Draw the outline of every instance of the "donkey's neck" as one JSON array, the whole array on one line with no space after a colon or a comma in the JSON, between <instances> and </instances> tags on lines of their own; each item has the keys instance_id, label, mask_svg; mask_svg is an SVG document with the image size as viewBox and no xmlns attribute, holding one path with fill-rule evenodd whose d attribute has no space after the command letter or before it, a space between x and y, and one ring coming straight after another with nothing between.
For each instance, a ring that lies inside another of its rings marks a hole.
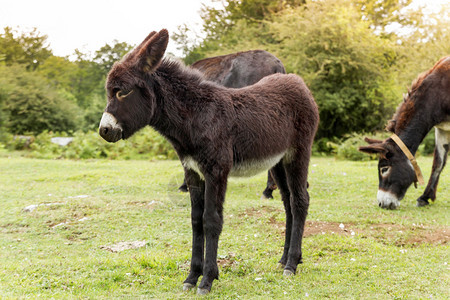
<instances>
[{"instance_id":1,"label":"donkey's neck","mask_svg":"<svg viewBox=\"0 0 450 300\"><path fill-rule=\"evenodd\" d=\"M414 156L419 146L427 134L432 128L436 124L426 124L415 122L412 120L409 126L397 133L396 133L408 148Z\"/></svg>"},{"instance_id":2,"label":"donkey's neck","mask_svg":"<svg viewBox=\"0 0 450 300\"><path fill-rule=\"evenodd\" d=\"M176 61L164 60L159 68L152 76L153 85L156 98L156 105L152 120L149 125L166 137L173 145L178 153L180 149L185 149L190 147L189 143L191 131L190 128L192 106L193 104L191 100L193 95L200 96L206 89L210 92L211 88L207 84L203 84L203 79L202 75L199 71L188 68Z\"/></svg>"},{"instance_id":3,"label":"donkey's neck","mask_svg":"<svg viewBox=\"0 0 450 300\"><path fill-rule=\"evenodd\" d=\"M397 128L400 126L396 126L394 133L395 132L409 149L414 156L419 146L425 137L432 128L440 122L437 122L436 113L438 110L433 107L426 107L426 109L420 109L418 104L416 110L406 126L403 128ZM399 118L403 117L400 114ZM419 105L423 108L425 106Z\"/></svg>"}]
</instances>

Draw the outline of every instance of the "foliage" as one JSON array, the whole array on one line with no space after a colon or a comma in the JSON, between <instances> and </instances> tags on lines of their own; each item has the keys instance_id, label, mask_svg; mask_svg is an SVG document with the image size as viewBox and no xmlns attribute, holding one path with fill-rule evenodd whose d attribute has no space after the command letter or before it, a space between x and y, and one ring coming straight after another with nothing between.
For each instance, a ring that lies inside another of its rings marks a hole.
<instances>
[{"instance_id":1,"label":"foliage","mask_svg":"<svg viewBox=\"0 0 450 300\"><path fill-rule=\"evenodd\" d=\"M319 152L329 152L331 143L335 143L351 132L369 132L382 129L413 79L420 73L431 67L439 58L450 53L450 4L443 5L441 12L430 14L424 9L410 8L411 0L330 0L224 0L222 8L204 6L201 12L204 23L201 34L189 39L189 28L181 25L178 33L171 34L185 54L184 60L188 64L205 57L258 48L270 51L280 58L289 72L297 73L305 79L320 107L321 121L315 149ZM34 29L27 31L5 27L0 34L0 139L5 138L5 131L16 134L30 131L37 134L41 131L79 130L86 131L96 129L105 104L104 84L107 73L114 62L120 59L133 46L117 41L105 45L93 53L86 53L76 50L72 58L52 56L47 40L47 36ZM28 83L32 92L28 95ZM29 125L36 121L36 126Z\"/></svg>"},{"instance_id":2,"label":"foliage","mask_svg":"<svg viewBox=\"0 0 450 300\"><path fill-rule=\"evenodd\" d=\"M365 153L358 151L358 147L368 145L364 140L365 137L369 137L374 139L383 140L389 137L389 133L385 132L380 132L375 134L360 134L356 133L346 134L341 141L337 144L332 145L334 149L335 155L338 159L341 159L353 161L366 161L370 160L377 159L377 155L369 155Z\"/></svg>"},{"instance_id":3,"label":"foliage","mask_svg":"<svg viewBox=\"0 0 450 300\"><path fill-rule=\"evenodd\" d=\"M301 74L311 89L320 109L321 123L319 127L318 137L340 137L349 132L356 131L372 131L383 127L386 115L392 114L401 93L396 87L395 76L389 68L396 58L396 47L393 43L374 34L369 27L369 23L360 20L360 15L354 6L348 1L326 1L308 2L305 6L294 9L286 10L273 22L270 29L277 38L281 49L279 53L287 67L288 71ZM296 56L288 55L294 51L298 52Z\"/></svg>"},{"instance_id":4,"label":"foliage","mask_svg":"<svg viewBox=\"0 0 450 300\"><path fill-rule=\"evenodd\" d=\"M430 131L425 137L418 149L418 153L422 155L430 155L434 153L435 145L435 131L434 129Z\"/></svg>"},{"instance_id":5,"label":"foliage","mask_svg":"<svg viewBox=\"0 0 450 300\"><path fill-rule=\"evenodd\" d=\"M9 66L15 64L22 64L26 66L27 70L34 70L48 58L52 55L51 51L48 44L46 35L41 35L35 28L29 32L20 32L9 27L5 27L4 32L0 34L0 61L2 61Z\"/></svg>"},{"instance_id":6,"label":"foliage","mask_svg":"<svg viewBox=\"0 0 450 300\"><path fill-rule=\"evenodd\" d=\"M405 12L405 8L412 3L412 0L385 0L381 1L377 0L356 0L354 3L362 13L365 20L368 20L373 28L381 31L385 34L387 34L386 27L395 23L405 26L413 24L419 20L423 16L420 10L416 12L415 17L411 19L411 15Z\"/></svg>"},{"instance_id":7,"label":"foliage","mask_svg":"<svg viewBox=\"0 0 450 300\"><path fill-rule=\"evenodd\" d=\"M96 51L95 56L92 61L95 62L100 69L105 76L112 67L114 63L118 61L134 47L124 42L120 42L116 40L114 40L112 45L107 44L102 47Z\"/></svg>"},{"instance_id":8,"label":"foliage","mask_svg":"<svg viewBox=\"0 0 450 300\"><path fill-rule=\"evenodd\" d=\"M420 20L417 27L410 26L405 29L402 36L400 37L401 45L399 58L394 67L398 74L399 82L406 93L406 87L410 86L412 81L421 73L426 71L430 68L441 58L450 53L450 3L444 4L439 12L431 14L425 19ZM414 14L413 10L410 14Z\"/></svg>"},{"instance_id":9,"label":"foliage","mask_svg":"<svg viewBox=\"0 0 450 300\"><path fill-rule=\"evenodd\" d=\"M9 131L16 134L33 133L38 133L44 130L49 129L61 131L76 130L79 123L78 117L79 111L78 107L70 100L70 94L55 90L48 85L44 78L36 74L25 71L20 66L8 67L4 67L0 66L0 98L4 99L3 107L2 111L6 114L6 125Z\"/></svg>"},{"instance_id":10,"label":"foliage","mask_svg":"<svg viewBox=\"0 0 450 300\"><path fill-rule=\"evenodd\" d=\"M159 134L149 127L147 127L135 134L130 139L113 144L103 140L96 131L87 131L89 132L78 131L74 133L44 131L36 136L25 137L21 138L17 136L9 135L5 143L6 148L10 150L23 150L22 155L34 158L57 159L91 159L95 158L122 159L176 159L177 155L172 146ZM68 137L73 136L73 140L68 146L59 146L58 144L52 143L51 139L55 137Z\"/></svg>"},{"instance_id":11,"label":"foliage","mask_svg":"<svg viewBox=\"0 0 450 300\"><path fill-rule=\"evenodd\" d=\"M111 44L107 44L91 55L75 50L75 60L70 60L66 57L53 56L47 45L47 36L41 34L35 29L28 32L22 32L6 27L0 37L0 126L1 132L8 131L15 134L22 134L26 132L37 134L44 130L54 131L85 130L96 129L106 102L104 84L107 73L114 62L118 60L132 47L128 44L115 41Z\"/></svg>"},{"instance_id":12,"label":"foliage","mask_svg":"<svg viewBox=\"0 0 450 300\"><path fill-rule=\"evenodd\" d=\"M234 52L246 49L263 48L272 52L280 58L289 72L301 75L309 86L319 106L321 120L317 139L339 137L347 133L357 131L370 131L383 129L387 116L392 115L402 91L396 81L396 74L391 67L397 58L397 46L393 41L380 37L373 32L368 21L361 20L361 14L356 6L346 0L334 0L332 1L310 1L303 5L284 9L275 15L271 15L271 19L255 22L243 19L233 21L234 27L220 38L206 40L196 53L204 51L210 56Z\"/></svg>"}]
</instances>

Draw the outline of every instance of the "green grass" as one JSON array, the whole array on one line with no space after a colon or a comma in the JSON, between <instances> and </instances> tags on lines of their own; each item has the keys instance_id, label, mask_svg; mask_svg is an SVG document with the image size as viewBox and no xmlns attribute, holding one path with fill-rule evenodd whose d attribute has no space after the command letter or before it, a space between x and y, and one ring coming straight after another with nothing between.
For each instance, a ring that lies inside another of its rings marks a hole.
<instances>
[{"instance_id":1,"label":"green grass","mask_svg":"<svg viewBox=\"0 0 450 300\"><path fill-rule=\"evenodd\" d=\"M188 195L175 192L182 179L182 169L178 161L114 161L100 160L82 161L29 159L3 154L0 160L0 298L63 299L100 299L123 298L166 299L197 298L194 291L183 293L182 283L188 273L191 243L190 208ZM274 200L259 200L265 181L265 174L248 179L230 179L225 207L225 223L219 246L220 280L214 282L212 292L204 299L325 299L445 299L449 299L449 209L450 173L447 168L442 175L436 203L424 208L415 208L415 201L425 187L409 190L399 209L394 211L382 210L376 204L377 179L375 162L359 162L337 161L331 158L312 158L309 177L311 202L303 246L304 263L300 265L296 276L286 279L277 265L283 248L284 214L278 191ZM114 253L100 247L118 242L146 240L146 247ZM420 157L419 162L426 178L430 175L431 157ZM33 204L53 204L39 206L31 212L23 212L24 208ZM345 231L338 227L342 222Z\"/></svg>"}]
</instances>

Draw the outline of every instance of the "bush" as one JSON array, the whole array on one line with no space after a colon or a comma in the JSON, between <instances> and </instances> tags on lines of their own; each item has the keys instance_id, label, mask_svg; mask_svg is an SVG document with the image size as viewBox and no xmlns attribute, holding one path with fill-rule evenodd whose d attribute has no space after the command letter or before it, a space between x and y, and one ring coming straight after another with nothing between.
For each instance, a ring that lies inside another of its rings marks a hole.
<instances>
[{"instance_id":1,"label":"bush","mask_svg":"<svg viewBox=\"0 0 450 300\"><path fill-rule=\"evenodd\" d=\"M418 149L418 153L422 155L429 155L434 153L435 143L435 134L434 130L431 130L424 139Z\"/></svg>"},{"instance_id":2,"label":"bush","mask_svg":"<svg viewBox=\"0 0 450 300\"><path fill-rule=\"evenodd\" d=\"M44 131L40 134L36 136L28 136L24 137L9 135L5 143L5 147L9 150L21 150L26 157L50 159L64 158L69 159L97 159L101 158L116 159L177 159L176 153L172 146L164 138L148 126L129 139L112 144L103 140L96 131L90 131L86 132L78 131L74 133ZM61 146L50 141L54 137L67 137L72 136L73 140L68 146Z\"/></svg>"},{"instance_id":3,"label":"bush","mask_svg":"<svg viewBox=\"0 0 450 300\"><path fill-rule=\"evenodd\" d=\"M334 144L335 149L336 153L336 157L339 159L346 159L354 161L364 161L376 159L378 157L375 155L369 155L365 153L358 151L358 148L368 144L364 140L365 137L368 136L372 138L382 140L386 139L389 135L389 133L376 133L375 135L369 134L361 134L354 133L345 135L343 141L338 144Z\"/></svg>"},{"instance_id":4,"label":"bush","mask_svg":"<svg viewBox=\"0 0 450 300\"><path fill-rule=\"evenodd\" d=\"M50 87L46 80L35 73L25 71L22 66L4 67L0 66L0 98L2 102L2 109L4 124L8 131L16 134L39 133L45 130L62 131L76 130L80 123L79 115L81 111L73 102L72 96L67 92Z\"/></svg>"}]
</instances>

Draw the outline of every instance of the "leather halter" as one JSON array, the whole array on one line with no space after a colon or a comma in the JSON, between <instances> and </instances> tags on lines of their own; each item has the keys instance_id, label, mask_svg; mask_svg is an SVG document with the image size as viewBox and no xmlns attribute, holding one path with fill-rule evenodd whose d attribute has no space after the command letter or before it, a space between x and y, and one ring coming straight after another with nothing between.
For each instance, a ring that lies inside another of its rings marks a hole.
<instances>
[{"instance_id":1,"label":"leather halter","mask_svg":"<svg viewBox=\"0 0 450 300\"><path fill-rule=\"evenodd\" d=\"M415 186L417 182L418 181L420 185L424 185L424 180L419 166L414 156L399 137L394 133L395 134L392 134L391 138L400 148L409 160L411 163L414 169L416 175L416 179Z\"/></svg>"}]
</instances>

